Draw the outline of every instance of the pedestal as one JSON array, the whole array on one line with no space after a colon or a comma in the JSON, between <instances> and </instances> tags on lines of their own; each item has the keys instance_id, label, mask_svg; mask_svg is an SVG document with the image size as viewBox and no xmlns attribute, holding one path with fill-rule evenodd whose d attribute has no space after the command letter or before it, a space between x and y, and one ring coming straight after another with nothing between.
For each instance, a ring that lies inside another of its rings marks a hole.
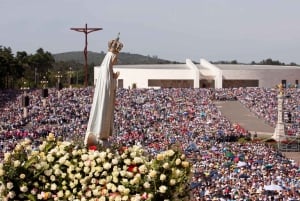
<instances>
[{"instance_id":1,"label":"pedestal","mask_svg":"<svg viewBox=\"0 0 300 201\"><path fill-rule=\"evenodd\" d=\"M43 103L43 107L46 107L46 101L45 97L42 101Z\"/></svg>"},{"instance_id":2,"label":"pedestal","mask_svg":"<svg viewBox=\"0 0 300 201\"><path fill-rule=\"evenodd\" d=\"M28 110L27 107L23 107L23 117L26 118L27 118L28 114Z\"/></svg>"},{"instance_id":3,"label":"pedestal","mask_svg":"<svg viewBox=\"0 0 300 201\"><path fill-rule=\"evenodd\" d=\"M284 123L280 122L282 123L277 123L275 129L274 133L272 137L272 139L273 139L279 142L282 141L286 140L285 132L286 134L286 132Z\"/></svg>"},{"instance_id":4,"label":"pedestal","mask_svg":"<svg viewBox=\"0 0 300 201\"><path fill-rule=\"evenodd\" d=\"M285 133L286 135L285 129L285 125L283 121L283 94L281 93L277 96L278 100L278 115L277 122L274 133L272 137L275 140L279 142L285 140L286 138Z\"/></svg>"}]
</instances>

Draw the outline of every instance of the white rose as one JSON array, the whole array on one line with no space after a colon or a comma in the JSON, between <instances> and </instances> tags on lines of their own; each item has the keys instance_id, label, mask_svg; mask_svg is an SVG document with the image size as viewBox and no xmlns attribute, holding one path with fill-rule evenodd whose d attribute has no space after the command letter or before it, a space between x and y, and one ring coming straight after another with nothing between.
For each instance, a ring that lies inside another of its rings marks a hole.
<instances>
[{"instance_id":1,"label":"white rose","mask_svg":"<svg viewBox=\"0 0 300 201\"><path fill-rule=\"evenodd\" d=\"M118 177L113 177L112 181L115 183L118 183L119 181Z\"/></svg>"},{"instance_id":2,"label":"white rose","mask_svg":"<svg viewBox=\"0 0 300 201\"><path fill-rule=\"evenodd\" d=\"M85 165L84 164L81 160L78 164L78 167L81 168Z\"/></svg>"},{"instance_id":3,"label":"white rose","mask_svg":"<svg viewBox=\"0 0 300 201\"><path fill-rule=\"evenodd\" d=\"M50 170L45 170L44 173L46 176L50 176L52 173L52 169L48 169Z\"/></svg>"},{"instance_id":4,"label":"white rose","mask_svg":"<svg viewBox=\"0 0 300 201\"><path fill-rule=\"evenodd\" d=\"M64 164L64 165L69 166L71 165L71 162L68 160L66 160Z\"/></svg>"},{"instance_id":5,"label":"white rose","mask_svg":"<svg viewBox=\"0 0 300 201\"><path fill-rule=\"evenodd\" d=\"M130 191L130 189L129 188L125 188L124 193L125 195L129 195Z\"/></svg>"},{"instance_id":6,"label":"white rose","mask_svg":"<svg viewBox=\"0 0 300 201\"><path fill-rule=\"evenodd\" d=\"M51 190L54 191L57 189L57 185L54 183L52 183L50 187Z\"/></svg>"},{"instance_id":7,"label":"white rose","mask_svg":"<svg viewBox=\"0 0 300 201\"><path fill-rule=\"evenodd\" d=\"M135 158L136 156L136 152L131 152L130 155L131 158Z\"/></svg>"},{"instance_id":8,"label":"white rose","mask_svg":"<svg viewBox=\"0 0 300 201\"><path fill-rule=\"evenodd\" d=\"M115 159L111 159L113 160L111 161L113 165L117 165L118 164L118 160L114 158Z\"/></svg>"},{"instance_id":9,"label":"white rose","mask_svg":"<svg viewBox=\"0 0 300 201\"><path fill-rule=\"evenodd\" d=\"M149 187L150 189L150 183L148 182L146 182L143 184L144 188L148 189Z\"/></svg>"},{"instance_id":10,"label":"white rose","mask_svg":"<svg viewBox=\"0 0 300 201\"><path fill-rule=\"evenodd\" d=\"M51 155L47 155L47 161L51 163L52 162L56 159Z\"/></svg>"},{"instance_id":11,"label":"white rose","mask_svg":"<svg viewBox=\"0 0 300 201\"><path fill-rule=\"evenodd\" d=\"M27 176L24 174L20 174L19 178L20 176L20 179L23 179Z\"/></svg>"},{"instance_id":12,"label":"white rose","mask_svg":"<svg viewBox=\"0 0 300 201\"><path fill-rule=\"evenodd\" d=\"M7 152L5 153L4 154L4 161L8 161L11 156L11 153Z\"/></svg>"},{"instance_id":13,"label":"white rose","mask_svg":"<svg viewBox=\"0 0 300 201\"><path fill-rule=\"evenodd\" d=\"M159 192L161 193L165 193L167 191L167 187L163 185L159 187Z\"/></svg>"},{"instance_id":14,"label":"white rose","mask_svg":"<svg viewBox=\"0 0 300 201\"><path fill-rule=\"evenodd\" d=\"M39 190L35 188L31 190L30 193L34 195L36 195L38 191Z\"/></svg>"},{"instance_id":15,"label":"white rose","mask_svg":"<svg viewBox=\"0 0 300 201\"><path fill-rule=\"evenodd\" d=\"M134 161L135 164L139 164L143 163L143 162L142 158L138 157L135 157L133 161Z\"/></svg>"},{"instance_id":16,"label":"white rose","mask_svg":"<svg viewBox=\"0 0 300 201\"><path fill-rule=\"evenodd\" d=\"M95 167L97 165L95 161L93 161L95 160L91 161L90 165L93 167Z\"/></svg>"},{"instance_id":17,"label":"white rose","mask_svg":"<svg viewBox=\"0 0 300 201\"><path fill-rule=\"evenodd\" d=\"M161 154L157 154L156 159L159 161L165 160L163 159L165 158L164 154L160 153Z\"/></svg>"},{"instance_id":18,"label":"white rose","mask_svg":"<svg viewBox=\"0 0 300 201\"><path fill-rule=\"evenodd\" d=\"M128 184L129 180L128 182L128 179L124 178L122 178L122 182L120 183L124 184Z\"/></svg>"},{"instance_id":19,"label":"white rose","mask_svg":"<svg viewBox=\"0 0 300 201\"><path fill-rule=\"evenodd\" d=\"M54 174L57 176L61 174L61 170L59 169L54 169Z\"/></svg>"},{"instance_id":20,"label":"white rose","mask_svg":"<svg viewBox=\"0 0 300 201\"><path fill-rule=\"evenodd\" d=\"M189 162L185 161L183 161L182 164L183 167L186 168L189 166Z\"/></svg>"},{"instance_id":21,"label":"white rose","mask_svg":"<svg viewBox=\"0 0 300 201\"><path fill-rule=\"evenodd\" d=\"M145 174L147 172L147 168L144 164L140 166L139 167L138 169L140 173Z\"/></svg>"},{"instance_id":22,"label":"white rose","mask_svg":"<svg viewBox=\"0 0 300 201\"><path fill-rule=\"evenodd\" d=\"M81 173L77 173L75 176L75 178L80 179L81 179L82 176Z\"/></svg>"},{"instance_id":23,"label":"white rose","mask_svg":"<svg viewBox=\"0 0 300 201\"><path fill-rule=\"evenodd\" d=\"M103 168L107 170L109 170L111 168L111 164L107 162L103 164Z\"/></svg>"},{"instance_id":24,"label":"white rose","mask_svg":"<svg viewBox=\"0 0 300 201\"><path fill-rule=\"evenodd\" d=\"M121 170L120 172L120 176L123 177L126 175L126 171L125 170Z\"/></svg>"},{"instance_id":25,"label":"white rose","mask_svg":"<svg viewBox=\"0 0 300 201\"><path fill-rule=\"evenodd\" d=\"M124 192L125 191L125 187L122 185L118 185L118 187L117 188L120 193Z\"/></svg>"},{"instance_id":26,"label":"white rose","mask_svg":"<svg viewBox=\"0 0 300 201\"><path fill-rule=\"evenodd\" d=\"M99 182L100 185L102 185L106 184L106 180L104 179L100 179Z\"/></svg>"},{"instance_id":27,"label":"white rose","mask_svg":"<svg viewBox=\"0 0 300 201\"><path fill-rule=\"evenodd\" d=\"M36 165L35 163L35 167L38 171L39 170L43 167L38 163Z\"/></svg>"},{"instance_id":28,"label":"white rose","mask_svg":"<svg viewBox=\"0 0 300 201\"><path fill-rule=\"evenodd\" d=\"M47 162L43 161L40 163L42 168L47 169L49 168L49 164Z\"/></svg>"},{"instance_id":29,"label":"white rose","mask_svg":"<svg viewBox=\"0 0 300 201\"><path fill-rule=\"evenodd\" d=\"M180 165L181 164L181 160L179 158L177 159L176 159L175 163L176 165Z\"/></svg>"},{"instance_id":30,"label":"white rose","mask_svg":"<svg viewBox=\"0 0 300 201\"><path fill-rule=\"evenodd\" d=\"M161 174L160 177L161 182L162 181L166 180L166 175L165 174Z\"/></svg>"},{"instance_id":31,"label":"white rose","mask_svg":"<svg viewBox=\"0 0 300 201\"><path fill-rule=\"evenodd\" d=\"M106 197L105 196L101 196L99 200L100 201L106 201Z\"/></svg>"},{"instance_id":32,"label":"white rose","mask_svg":"<svg viewBox=\"0 0 300 201\"><path fill-rule=\"evenodd\" d=\"M19 167L21 164L22 163L18 160L17 160L15 161L14 162L14 167Z\"/></svg>"},{"instance_id":33,"label":"white rose","mask_svg":"<svg viewBox=\"0 0 300 201\"><path fill-rule=\"evenodd\" d=\"M58 197L61 198L65 195L64 194L62 190L60 190L57 194Z\"/></svg>"},{"instance_id":34,"label":"white rose","mask_svg":"<svg viewBox=\"0 0 300 201\"><path fill-rule=\"evenodd\" d=\"M170 156L172 156L176 153L174 151L170 149L170 150L167 151L167 155Z\"/></svg>"},{"instance_id":35,"label":"white rose","mask_svg":"<svg viewBox=\"0 0 300 201\"><path fill-rule=\"evenodd\" d=\"M70 190L66 190L65 195L67 197L69 197L71 195L71 191Z\"/></svg>"},{"instance_id":36,"label":"white rose","mask_svg":"<svg viewBox=\"0 0 300 201\"><path fill-rule=\"evenodd\" d=\"M151 178L155 178L157 174L158 173L154 170L151 170L149 174L149 175Z\"/></svg>"},{"instance_id":37,"label":"white rose","mask_svg":"<svg viewBox=\"0 0 300 201\"><path fill-rule=\"evenodd\" d=\"M111 192L116 192L117 190L116 184L115 186L113 183L111 190L113 191Z\"/></svg>"},{"instance_id":38,"label":"white rose","mask_svg":"<svg viewBox=\"0 0 300 201\"><path fill-rule=\"evenodd\" d=\"M132 178L134 174L132 172L128 172L127 170L126 175L128 178Z\"/></svg>"},{"instance_id":39,"label":"white rose","mask_svg":"<svg viewBox=\"0 0 300 201\"><path fill-rule=\"evenodd\" d=\"M57 178L53 175L51 175L50 178L50 180L54 182L56 179Z\"/></svg>"},{"instance_id":40,"label":"white rose","mask_svg":"<svg viewBox=\"0 0 300 201\"><path fill-rule=\"evenodd\" d=\"M127 159L124 160L124 163L127 165L131 165L131 160L127 158Z\"/></svg>"},{"instance_id":41,"label":"white rose","mask_svg":"<svg viewBox=\"0 0 300 201\"><path fill-rule=\"evenodd\" d=\"M100 193L99 189L95 188L97 189L92 190L92 194L97 197L98 195L99 197Z\"/></svg>"},{"instance_id":42,"label":"white rose","mask_svg":"<svg viewBox=\"0 0 300 201\"><path fill-rule=\"evenodd\" d=\"M8 193L8 197L12 199L16 196L15 192L14 191L11 191Z\"/></svg>"},{"instance_id":43,"label":"white rose","mask_svg":"<svg viewBox=\"0 0 300 201\"><path fill-rule=\"evenodd\" d=\"M74 156L77 156L78 154L78 152L75 148L72 152L73 157Z\"/></svg>"},{"instance_id":44,"label":"white rose","mask_svg":"<svg viewBox=\"0 0 300 201\"><path fill-rule=\"evenodd\" d=\"M169 165L170 167L169 162L168 164L167 162L163 164L163 168L165 169L169 169Z\"/></svg>"},{"instance_id":45,"label":"white rose","mask_svg":"<svg viewBox=\"0 0 300 201\"><path fill-rule=\"evenodd\" d=\"M119 170L115 170L112 172L112 176L115 177L119 176L120 173ZM114 169L115 169L115 168L114 167Z\"/></svg>"},{"instance_id":46,"label":"white rose","mask_svg":"<svg viewBox=\"0 0 300 201\"><path fill-rule=\"evenodd\" d=\"M13 188L14 186L12 182L8 182L6 186L7 186L7 190L8 188L9 190Z\"/></svg>"},{"instance_id":47,"label":"white rose","mask_svg":"<svg viewBox=\"0 0 300 201\"><path fill-rule=\"evenodd\" d=\"M175 179L171 179L170 181L170 185L173 186L176 184L176 180Z\"/></svg>"},{"instance_id":48,"label":"white rose","mask_svg":"<svg viewBox=\"0 0 300 201\"><path fill-rule=\"evenodd\" d=\"M88 174L90 172L90 168L88 167L84 167L83 172L84 170L84 173Z\"/></svg>"},{"instance_id":49,"label":"white rose","mask_svg":"<svg viewBox=\"0 0 300 201\"><path fill-rule=\"evenodd\" d=\"M102 160L105 160L107 154L105 153L107 152L101 152L100 151L99 156Z\"/></svg>"},{"instance_id":50,"label":"white rose","mask_svg":"<svg viewBox=\"0 0 300 201\"><path fill-rule=\"evenodd\" d=\"M87 154L83 154L81 157L82 161L87 161L89 157L89 155Z\"/></svg>"},{"instance_id":51,"label":"white rose","mask_svg":"<svg viewBox=\"0 0 300 201\"><path fill-rule=\"evenodd\" d=\"M25 193L26 192L28 191L28 187L24 185L20 187L20 191Z\"/></svg>"},{"instance_id":52,"label":"white rose","mask_svg":"<svg viewBox=\"0 0 300 201\"><path fill-rule=\"evenodd\" d=\"M107 155L108 158L111 159L113 158L113 154L111 153L109 149L106 150L109 152Z\"/></svg>"}]
</instances>

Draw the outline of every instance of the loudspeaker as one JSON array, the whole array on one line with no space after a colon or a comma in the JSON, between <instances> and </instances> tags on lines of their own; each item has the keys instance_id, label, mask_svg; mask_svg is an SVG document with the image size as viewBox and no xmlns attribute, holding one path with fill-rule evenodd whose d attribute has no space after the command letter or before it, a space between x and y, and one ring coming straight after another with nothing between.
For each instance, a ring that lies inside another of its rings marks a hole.
<instances>
[{"instance_id":1,"label":"loudspeaker","mask_svg":"<svg viewBox=\"0 0 300 201\"><path fill-rule=\"evenodd\" d=\"M48 97L48 89L43 89L42 92L43 99L44 98Z\"/></svg>"},{"instance_id":2,"label":"loudspeaker","mask_svg":"<svg viewBox=\"0 0 300 201\"><path fill-rule=\"evenodd\" d=\"M281 83L283 87L284 88L288 87L287 86L286 80L282 80Z\"/></svg>"},{"instance_id":3,"label":"loudspeaker","mask_svg":"<svg viewBox=\"0 0 300 201\"><path fill-rule=\"evenodd\" d=\"M25 97L23 94L22 99L22 107L26 107L29 106L29 96L25 95Z\"/></svg>"},{"instance_id":4,"label":"loudspeaker","mask_svg":"<svg viewBox=\"0 0 300 201\"><path fill-rule=\"evenodd\" d=\"M287 116L288 116L288 123L292 123L292 116L290 112L289 112Z\"/></svg>"}]
</instances>

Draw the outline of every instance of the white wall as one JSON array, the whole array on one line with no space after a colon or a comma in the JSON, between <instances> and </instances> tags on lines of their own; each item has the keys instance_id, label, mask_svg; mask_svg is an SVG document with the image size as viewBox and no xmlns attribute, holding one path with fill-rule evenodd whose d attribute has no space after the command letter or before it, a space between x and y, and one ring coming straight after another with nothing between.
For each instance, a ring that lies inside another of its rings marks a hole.
<instances>
[{"instance_id":1,"label":"white wall","mask_svg":"<svg viewBox=\"0 0 300 201\"><path fill-rule=\"evenodd\" d=\"M148 80L151 79L177 79L181 80L186 79L193 79L193 77L192 77L189 69L137 69L130 69L118 68L114 68L114 71L119 71L120 73L119 79L123 79L123 87L125 88L132 87L132 83L136 83L138 89L139 88L148 88Z\"/></svg>"},{"instance_id":2,"label":"white wall","mask_svg":"<svg viewBox=\"0 0 300 201\"><path fill-rule=\"evenodd\" d=\"M148 88L148 79L175 80L194 80L194 87L197 88L199 87L199 80L201 79L200 75L205 76L214 77L215 83L215 88L222 88L222 80L248 80L250 79L259 80L259 87L273 87L281 82L281 80L285 80L289 83L294 84L296 80L300 81L300 68L292 68L278 67L276 68L272 67L268 69L267 67L259 69L251 69L251 64L247 70L247 66L244 66L243 69L240 68L228 70L224 67L221 70L218 66L214 65L203 59L199 60L203 68L201 69L194 65L191 61L187 59L185 64L174 64L174 67L169 65L162 64L153 66L149 65L116 65L114 68L114 72L119 71L120 73L119 79L123 79L123 87L126 88L131 87L134 82L138 88ZM94 80L97 76L97 71L99 67L94 67Z\"/></svg>"},{"instance_id":3,"label":"white wall","mask_svg":"<svg viewBox=\"0 0 300 201\"><path fill-rule=\"evenodd\" d=\"M281 80L286 80L288 84L289 83L294 84L296 80L300 81L300 69L290 69L286 70L278 69L262 69L258 70L223 70L223 79L230 80L240 80L238 79L245 80L249 80L253 79L255 80L259 80L259 87L265 87L269 88L279 84L280 82L281 84Z\"/></svg>"}]
</instances>

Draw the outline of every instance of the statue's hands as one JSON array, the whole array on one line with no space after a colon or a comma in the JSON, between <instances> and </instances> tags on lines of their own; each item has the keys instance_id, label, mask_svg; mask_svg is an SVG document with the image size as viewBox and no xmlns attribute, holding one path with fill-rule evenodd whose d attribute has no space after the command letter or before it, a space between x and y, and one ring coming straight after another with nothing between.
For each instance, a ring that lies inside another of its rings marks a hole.
<instances>
[{"instance_id":1,"label":"statue's hands","mask_svg":"<svg viewBox=\"0 0 300 201\"><path fill-rule=\"evenodd\" d=\"M116 73L113 73L113 78L116 79L119 77L120 73L118 70Z\"/></svg>"}]
</instances>

